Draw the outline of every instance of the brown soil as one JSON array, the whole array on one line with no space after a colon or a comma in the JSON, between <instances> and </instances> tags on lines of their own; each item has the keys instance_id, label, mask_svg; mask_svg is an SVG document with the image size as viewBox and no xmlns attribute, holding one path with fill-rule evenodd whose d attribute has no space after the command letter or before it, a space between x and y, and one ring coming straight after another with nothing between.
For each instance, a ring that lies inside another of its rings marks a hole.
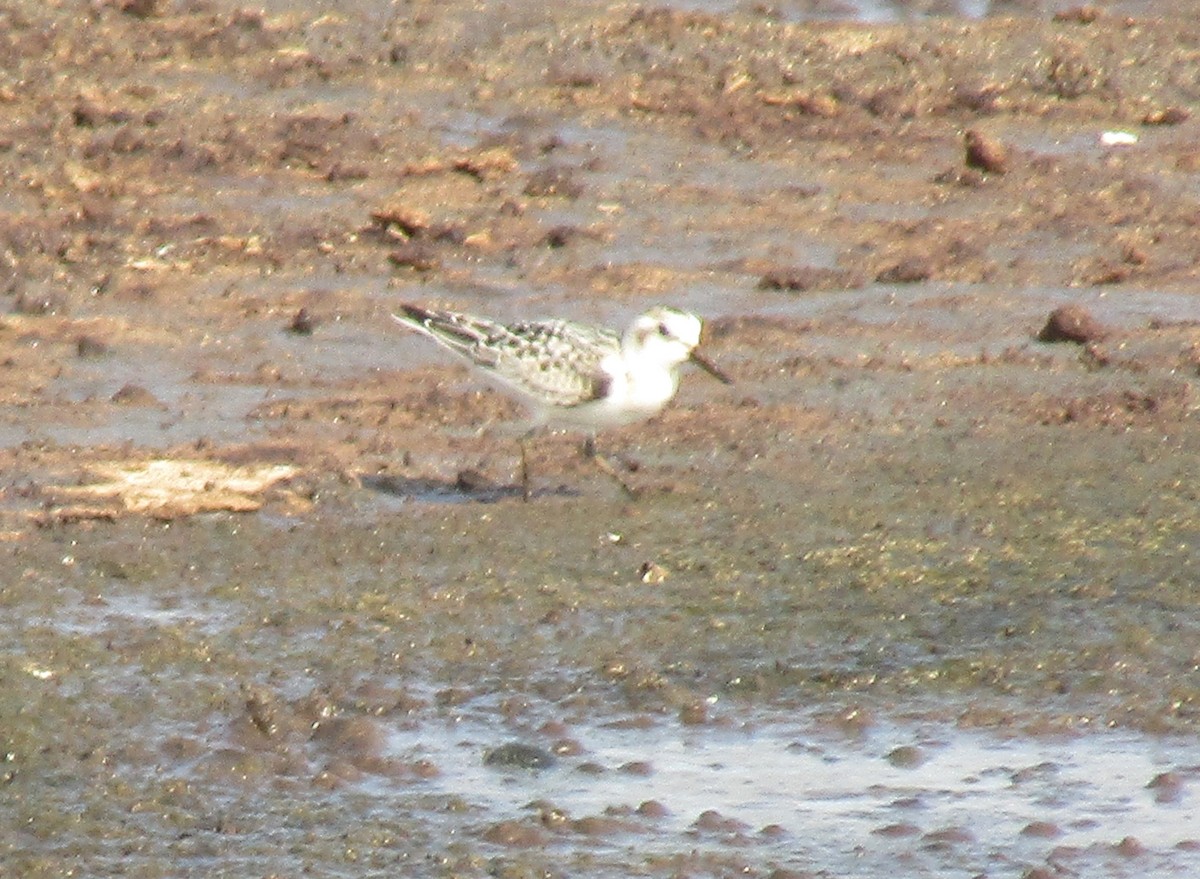
<instances>
[{"instance_id":1,"label":"brown soil","mask_svg":"<svg viewBox=\"0 0 1200 879\"><path fill-rule=\"evenodd\" d=\"M160 834L187 834L193 801L225 785L353 789L365 775L415 782L437 767L388 760L375 725L472 705L528 730L551 718L671 717L702 726L814 710L820 718L918 713L973 726L1057 730L1107 724L1194 735L1200 712L1195 455L1200 352L1199 3L1177 3L1156 19L1097 9L898 24L788 23L767 3L719 16L648 5L441 2L270 4L261 12L222 1L29 3L0 12L0 539L7 718L0 740L20 804L6 852L29 875L57 875L42 846L66 833L74 850L143 833L125 817L152 803ZM643 493L631 504L560 435L531 445L536 495L525 504L515 483L521 411L388 318L402 300L510 317L551 314L615 324L660 301L707 315L706 351L738 381L731 389L693 375L661 418L599 437ZM542 846L549 831L498 822L467 838L501 846ZM120 596L201 621L130 623ZM1091 332L1037 335L1063 307ZM185 773L187 790L139 774L156 761ZM81 824L19 822L85 803ZM143 875L172 875L173 855L157 849ZM313 862L360 844L320 839ZM343 724L312 737L313 723L334 715ZM297 872L262 855L257 872Z\"/></svg>"}]
</instances>

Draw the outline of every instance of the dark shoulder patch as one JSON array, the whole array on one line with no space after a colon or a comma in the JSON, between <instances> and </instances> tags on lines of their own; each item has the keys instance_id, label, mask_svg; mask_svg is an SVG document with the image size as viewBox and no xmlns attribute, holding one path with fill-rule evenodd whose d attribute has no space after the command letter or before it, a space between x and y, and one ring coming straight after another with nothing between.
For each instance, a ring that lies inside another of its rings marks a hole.
<instances>
[{"instance_id":1,"label":"dark shoulder patch","mask_svg":"<svg viewBox=\"0 0 1200 879\"><path fill-rule=\"evenodd\" d=\"M612 376L603 370L597 370L595 374L592 378L589 401L593 401L603 399L609 395L613 381Z\"/></svg>"}]
</instances>

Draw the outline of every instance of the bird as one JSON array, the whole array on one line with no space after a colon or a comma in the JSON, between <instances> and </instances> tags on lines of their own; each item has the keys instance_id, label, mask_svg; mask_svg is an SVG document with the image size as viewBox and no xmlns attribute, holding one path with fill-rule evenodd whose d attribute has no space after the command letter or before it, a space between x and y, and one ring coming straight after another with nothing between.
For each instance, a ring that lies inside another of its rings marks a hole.
<instances>
[{"instance_id":1,"label":"bird","mask_svg":"<svg viewBox=\"0 0 1200 879\"><path fill-rule=\"evenodd\" d=\"M501 389L523 402L530 411L532 426L521 438L521 473L523 498L531 498L526 441L542 426L564 427L585 432L584 454L618 482L630 498L638 494L595 448L595 432L602 428L634 423L656 416L677 393L682 365L691 362L725 385L734 380L697 351L704 321L693 313L660 304L635 317L623 332L561 319L523 320L507 323L459 312L402 304L392 318L462 358Z\"/></svg>"}]
</instances>

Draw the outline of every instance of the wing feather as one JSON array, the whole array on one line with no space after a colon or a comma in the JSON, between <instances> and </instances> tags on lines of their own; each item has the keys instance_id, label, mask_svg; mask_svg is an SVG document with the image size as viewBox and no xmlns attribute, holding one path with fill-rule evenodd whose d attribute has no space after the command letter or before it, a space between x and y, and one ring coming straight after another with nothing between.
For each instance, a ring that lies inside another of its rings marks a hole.
<instances>
[{"instance_id":1,"label":"wing feather","mask_svg":"<svg viewBox=\"0 0 1200 879\"><path fill-rule=\"evenodd\" d=\"M605 360L620 351L619 337L609 331L558 320L520 322L504 328L507 333L500 346L494 373L518 391L561 407L573 407L602 398L607 393L613 379L604 367Z\"/></svg>"},{"instance_id":2,"label":"wing feather","mask_svg":"<svg viewBox=\"0 0 1200 879\"><path fill-rule=\"evenodd\" d=\"M508 325L455 312L426 310L415 306L401 305L403 315L394 315L397 321L428 336L444 347L464 358L513 390L537 403L569 408L600 399L608 393L613 379L604 367L605 360L620 351L620 338L611 331L560 320L521 321Z\"/></svg>"}]
</instances>

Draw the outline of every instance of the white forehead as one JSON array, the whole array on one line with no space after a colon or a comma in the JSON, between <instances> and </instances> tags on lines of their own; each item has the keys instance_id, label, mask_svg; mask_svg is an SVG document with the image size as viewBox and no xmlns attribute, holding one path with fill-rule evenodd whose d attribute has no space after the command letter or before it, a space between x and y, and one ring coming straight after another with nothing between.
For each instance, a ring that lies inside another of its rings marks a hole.
<instances>
[{"instance_id":1,"label":"white forehead","mask_svg":"<svg viewBox=\"0 0 1200 879\"><path fill-rule=\"evenodd\" d=\"M636 319L636 326L645 332L658 332L659 326L665 326L671 336L683 342L690 347L695 347L699 343L702 325L701 319L693 314L666 307L655 307Z\"/></svg>"}]
</instances>

